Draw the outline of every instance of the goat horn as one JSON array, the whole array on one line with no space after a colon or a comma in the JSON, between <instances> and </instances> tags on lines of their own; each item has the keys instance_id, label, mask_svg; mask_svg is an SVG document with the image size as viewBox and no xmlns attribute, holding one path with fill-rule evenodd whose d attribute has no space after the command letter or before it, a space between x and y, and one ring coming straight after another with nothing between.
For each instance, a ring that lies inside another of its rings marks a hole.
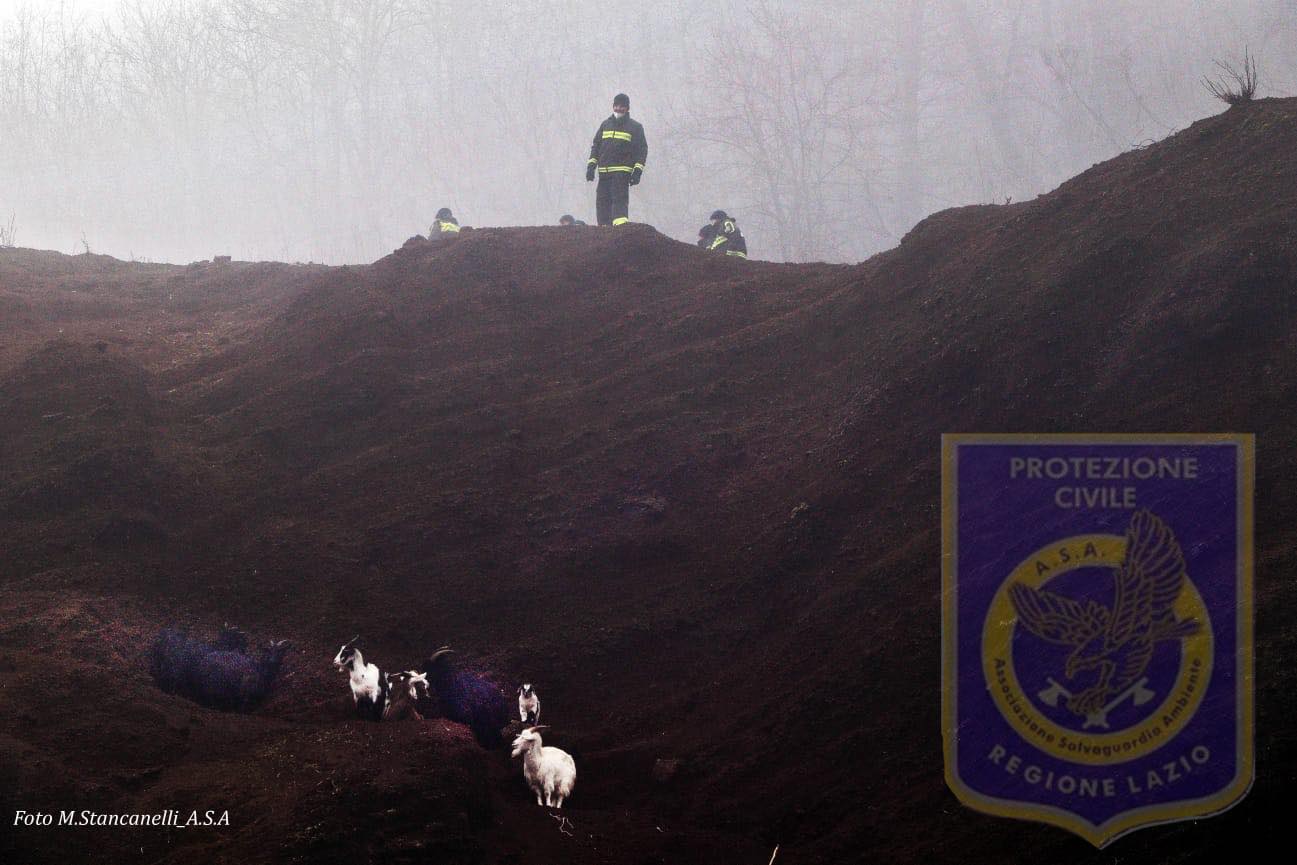
<instances>
[{"instance_id":1,"label":"goat horn","mask_svg":"<svg viewBox=\"0 0 1297 865\"><path fill-rule=\"evenodd\" d=\"M450 649L448 646L444 646L436 651L433 655L428 658L428 662L434 661L444 654L453 653L454 650Z\"/></svg>"},{"instance_id":2,"label":"goat horn","mask_svg":"<svg viewBox=\"0 0 1297 865\"><path fill-rule=\"evenodd\" d=\"M536 725L529 728L533 732L550 728L550 725Z\"/></svg>"}]
</instances>

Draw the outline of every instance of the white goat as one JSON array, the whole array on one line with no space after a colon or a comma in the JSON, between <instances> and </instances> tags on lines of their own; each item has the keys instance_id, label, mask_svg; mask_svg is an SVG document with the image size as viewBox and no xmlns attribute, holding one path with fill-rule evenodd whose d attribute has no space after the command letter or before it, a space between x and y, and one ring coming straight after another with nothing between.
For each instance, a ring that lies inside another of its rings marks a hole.
<instances>
[{"instance_id":1,"label":"white goat","mask_svg":"<svg viewBox=\"0 0 1297 865\"><path fill-rule=\"evenodd\" d=\"M527 683L521 686L518 691L518 705L520 720L523 724L536 725L539 720L540 702L537 694L531 684Z\"/></svg>"},{"instance_id":2,"label":"white goat","mask_svg":"<svg viewBox=\"0 0 1297 865\"><path fill-rule=\"evenodd\" d=\"M564 799L570 795L576 781L576 767L572 756L557 747L544 746L538 731L547 727L535 726L523 730L513 742L512 757L523 756L523 769L524 777L532 791L536 793L538 805L561 808Z\"/></svg>"},{"instance_id":3,"label":"white goat","mask_svg":"<svg viewBox=\"0 0 1297 865\"><path fill-rule=\"evenodd\" d=\"M358 640L358 636L342 645L332 662L341 671L349 672L351 690L355 707L359 715L373 720L381 720L387 702L388 690L387 680L375 664L365 662L362 654L355 644Z\"/></svg>"}]
</instances>

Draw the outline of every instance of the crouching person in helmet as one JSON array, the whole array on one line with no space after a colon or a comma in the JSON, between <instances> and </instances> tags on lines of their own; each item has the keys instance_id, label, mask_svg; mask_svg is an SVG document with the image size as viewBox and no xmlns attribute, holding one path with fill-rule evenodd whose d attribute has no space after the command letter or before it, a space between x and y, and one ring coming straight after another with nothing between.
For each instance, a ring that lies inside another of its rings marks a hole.
<instances>
[{"instance_id":1,"label":"crouching person in helmet","mask_svg":"<svg viewBox=\"0 0 1297 865\"><path fill-rule=\"evenodd\" d=\"M708 222L699 229L698 235L697 246L702 249L709 250L715 237L716 231L715 225L710 222Z\"/></svg>"},{"instance_id":2,"label":"crouching person in helmet","mask_svg":"<svg viewBox=\"0 0 1297 865\"><path fill-rule=\"evenodd\" d=\"M706 248L713 251L724 252L726 255L743 259L747 259L747 249L745 240L734 218L729 216L722 210L716 210L711 214L710 221L711 234L709 244ZM700 233L700 245L705 234L707 226Z\"/></svg>"},{"instance_id":3,"label":"crouching person in helmet","mask_svg":"<svg viewBox=\"0 0 1297 865\"><path fill-rule=\"evenodd\" d=\"M458 221L453 215L450 208L442 207L437 212L429 233L429 239L435 241L441 239L451 239L461 231Z\"/></svg>"}]
</instances>

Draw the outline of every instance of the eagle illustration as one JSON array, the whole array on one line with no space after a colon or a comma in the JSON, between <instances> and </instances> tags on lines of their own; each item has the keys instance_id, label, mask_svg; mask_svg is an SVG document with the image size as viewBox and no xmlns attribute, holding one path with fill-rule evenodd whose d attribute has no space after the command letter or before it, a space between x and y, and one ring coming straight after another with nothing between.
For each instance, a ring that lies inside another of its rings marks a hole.
<instances>
[{"instance_id":1,"label":"eagle illustration","mask_svg":"<svg viewBox=\"0 0 1297 865\"><path fill-rule=\"evenodd\" d=\"M1186 575L1184 557L1171 529L1153 513L1142 509L1133 515L1126 532L1125 557L1115 576L1115 598L1111 609L1092 600L1082 603L1050 591L1015 583L1008 590L1020 622L1034 635L1049 642L1073 647L1064 671L1068 680L1092 668L1100 670L1096 684L1067 697L1067 709L1079 717L1102 716L1112 696L1122 694L1139 680L1147 668L1157 642L1188 637L1198 632L1201 626L1194 618L1178 621L1172 608L1185 583Z\"/></svg>"}]
</instances>

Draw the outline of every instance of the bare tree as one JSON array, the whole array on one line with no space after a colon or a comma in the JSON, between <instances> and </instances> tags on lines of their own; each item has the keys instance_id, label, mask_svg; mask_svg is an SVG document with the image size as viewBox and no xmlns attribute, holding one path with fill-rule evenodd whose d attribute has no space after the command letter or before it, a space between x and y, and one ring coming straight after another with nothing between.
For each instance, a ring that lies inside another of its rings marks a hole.
<instances>
[{"instance_id":1,"label":"bare tree","mask_svg":"<svg viewBox=\"0 0 1297 865\"><path fill-rule=\"evenodd\" d=\"M904 6L904 15L898 47L901 64L897 101L899 178L899 187L895 196L894 219L899 230L905 231L926 214L926 185L927 171L921 124L922 110L920 95L924 82L924 68L926 33L926 0L909 0Z\"/></svg>"},{"instance_id":2,"label":"bare tree","mask_svg":"<svg viewBox=\"0 0 1297 865\"><path fill-rule=\"evenodd\" d=\"M697 79L704 83L694 108L684 114L673 130L677 138L703 151L705 168L732 201L740 191L744 219L756 222L773 234L779 257L793 260L835 257L845 248L843 230L863 204L844 183L852 164L870 164L873 146L860 115L864 71L850 63L847 54L826 49L826 41L844 38L830 27L818 27L808 15L795 15L764 0L749 8L747 28L724 20L714 33Z\"/></svg>"}]
</instances>

